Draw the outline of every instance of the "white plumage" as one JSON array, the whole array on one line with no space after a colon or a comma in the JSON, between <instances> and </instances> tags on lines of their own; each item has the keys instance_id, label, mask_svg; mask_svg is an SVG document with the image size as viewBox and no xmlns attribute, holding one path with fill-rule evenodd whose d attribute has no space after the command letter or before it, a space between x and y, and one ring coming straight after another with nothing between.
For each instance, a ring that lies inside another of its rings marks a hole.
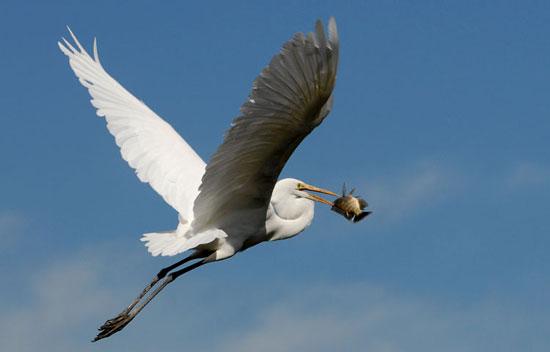
<instances>
[{"instance_id":1,"label":"white plumage","mask_svg":"<svg viewBox=\"0 0 550 352\"><path fill-rule=\"evenodd\" d=\"M223 142L207 164L197 154L171 126L130 93L108 74L100 63L95 39L92 58L71 32L76 48L65 39L57 44L69 60L70 65L82 85L88 89L98 116L105 117L109 131L114 137L123 157L134 170L141 181L149 183L179 214L179 223L174 231L144 234L142 238L151 254L172 256L194 248L194 254L180 262L176 266L193 259L205 259L177 272L144 303L132 311L137 301L117 317L107 321L97 339L109 336L124 327L166 284L185 271L208 262L224 259L261 242L289 238L303 231L313 220L313 201L332 203L304 191L308 190L335 195L335 193L311 186L295 179L276 180L289 157L302 140L323 121L330 111L338 61L338 38L335 21L331 17L328 27L328 39L319 20L314 33L296 34L271 61L254 82L252 92L226 134ZM151 285L138 298L138 302L156 282L167 274L161 271Z\"/></svg>"},{"instance_id":2,"label":"white plumage","mask_svg":"<svg viewBox=\"0 0 550 352\"><path fill-rule=\"evenodd\" d=\"M66 39L63 43L58 43L60 48L69 58L69 63L82 85L87 88L92 98L91 103L97 110L97 115L106 118L108 131L113 135L123 157L134 170L141 181L149 183L156 192L180 214L177 230L144 234L142 238L152 255L175 255L203 243L211 242L217 236L224 237L225 233L218 231L205 231L198 236L189 231L193 215L193 204L199 192L199 188L206 164L175 130L141 101L132 95L106 72L100 63L95 39L93 49L94 56L92 59L69 28L71 36L78 47L77 51Z\"/></svg>"}]
</instances>

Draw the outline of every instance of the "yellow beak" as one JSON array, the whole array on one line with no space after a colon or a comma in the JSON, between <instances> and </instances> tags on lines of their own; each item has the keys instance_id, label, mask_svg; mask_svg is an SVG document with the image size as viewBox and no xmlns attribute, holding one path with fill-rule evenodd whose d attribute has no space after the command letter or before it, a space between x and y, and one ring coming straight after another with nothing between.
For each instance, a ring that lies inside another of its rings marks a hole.
<instances>
[{"instance_id":1,"label":"yellow beak","mask_svg":"<svg viewBox=\"0 0 550 352\"><path fill-rule=\"evenodd\" d=\"M303 183L299 183L296 188L301 191L309 191L321 193L339 197L339 195L331 191ZM319 196L311 194L306 192L308 195L308 199L326 204L332 206L334 205L334 203L323 198Z\"/></svg>"}]
</instances>

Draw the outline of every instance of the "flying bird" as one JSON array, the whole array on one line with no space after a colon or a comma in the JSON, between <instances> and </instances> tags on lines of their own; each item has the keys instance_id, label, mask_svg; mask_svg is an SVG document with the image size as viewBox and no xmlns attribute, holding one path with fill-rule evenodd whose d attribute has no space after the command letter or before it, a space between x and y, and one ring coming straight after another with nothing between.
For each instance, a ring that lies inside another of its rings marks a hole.
<instances>
[{"instance_id":1,"label":"flying bird","mask_svg":"<svg viewBox=\"0 0 550 352\"><path fill-rule=\"evenodd\" d=\"M283 167L300 142L322 122L331 110L338 62L339 42L335 19L329 18L327 35L322 24L318 19L314 32L295 34L272 59L255 80L250 94L226 133L222 143L207 164L171 126L108 74L100 62L95 38L91 57L69 28L73 44L64 38L57 45L68 58L70 66L83 86L87 88L98 116L105 118L109 132L113 135L123 157L135 171L140 180L150 184L179 214L177 228L171 231L144 234L141 240L153 256L174 256L186 251L191 251L187 257L161 270L130 305L115 317L106 321L93 341L103 339L121 330L165 287L183 274L205 264L230 258L237 253L262 242L286 239L297 235L310 225L314 216L314 201L333 206L332 202L310 192L339 196L333 192L310 185L298 179L288 178L277 181ZM187 263L192 263L182 269L174 270Z\"/></svg>"}]
</instances>

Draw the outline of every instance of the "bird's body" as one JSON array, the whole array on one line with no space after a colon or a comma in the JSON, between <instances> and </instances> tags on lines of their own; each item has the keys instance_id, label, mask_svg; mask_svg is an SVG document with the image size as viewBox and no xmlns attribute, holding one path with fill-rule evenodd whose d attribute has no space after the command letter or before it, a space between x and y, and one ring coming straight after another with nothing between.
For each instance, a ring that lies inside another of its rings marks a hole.
<instances>
[{"instance_id":1,"label":"bird's body","mask_svg":"<svg viewBox=\"0 0 550 352\"><path fill-rule=\"evenodd\" d=\"M307 198L307 192L296 190L297 184L304 184L302 181L290 178L286 178L277 182L267 207L253 208L222 215L217 219L217 228L195 233L187 221L180 222L176 231L145 234L142 238L152 255L175 255L192 248L211 251L216 253L211 260L219 260L227 258L242 250L246 249L262 242L280 240L290 238L298 234L311 224L314 216L314 200ZM215 238L195 246L194 239L203 239L211 236ZM300 193L305 193L300 197Z\"/></svg>"},{"instance_id":2,"label":"bird's body","mask_svg":"<svg viewBox=\"0 0 550 352\"><path fill-rule=\"evenodd\" d=\"M311 223L314 213L314 201L334 205L323 198L306 192L313 191L337 196L335 193L309 185L299 180L289 178L276 181L287 160L299 144L330 112L338 59L338 38L335 21L331 18L327 37L319 20L314 34L296 34L271 61L254 82L252 92L226 134L223 142L208 162L204 162L185 140L166 122L124 88L105 71L100 62L95 41L92 58L71 32L76 48L65 40L58 46L69 59L70 66L92 97L91 103L97 110L97 115L105 118L109 132L113 135L123 157L135 171L141 181L149 183L180 215L176 230L144 234L142 239L152 255L173 256L189 250L194 250L190 256L160 271L153 281L131 305L115 318L107 321L101 328L96 340L109 336L125 327L159 291L180 275L203 264L228 258L238 252L262 242L290 238L301 232ZM163 283L141 303L137 305L160 279ZM201 260L178 271L171 271L186 262L197 259Z\"/></svg>"},{"instance_id":3,"label":"bird's body","mask_svg":"<svg viewBox=\"0 0 550 352\"><path fill-rule=\"evenodd\" d=\"M199 245L197 249L215 251L217 260L225 259L238 252L263 242L280 240L294 237L311 224L314 216L314 201L303 197L289 198L288 194L293 195L296 185L304 182L288 177L277 182L265 214L263 208L246 211L238 214L234 213L220 221L222 227L227 236L217 239L210 243ZM264 219L262 225L258 226L242 219Z\"/></svg>"}]
</instances>

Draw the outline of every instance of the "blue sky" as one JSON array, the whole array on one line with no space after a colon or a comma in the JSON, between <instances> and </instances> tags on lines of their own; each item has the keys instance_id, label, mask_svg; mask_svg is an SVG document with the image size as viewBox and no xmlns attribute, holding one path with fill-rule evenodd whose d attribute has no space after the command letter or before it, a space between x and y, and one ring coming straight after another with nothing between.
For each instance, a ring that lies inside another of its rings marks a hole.
<instances>
[{"instance_id":1,"label":"blue sky","mask_svg":"<svg viewBox=\"0 0 550 352\"><path fill-rule=\"evenodd\" d=\"M123 350L268 351L547 351L550 347L550 249L548 205L550 201L550 5L544 1L323 1L219 2L185 4L181 2L19 2L0 2L0 63L2 120L0 191L0 272L5 284L0 296L0 348L7 351L118 351ZM371 218L354 225L319 205L312 226L295 239L256 247L228 261L207 266L174 283L124 331L97 344L89 343L98 325L125 306L158 269L174 260L149 257L139 238L142 233L173 228L177 214L146 185L140 183L122 159L102 120L96 117L86 92L78 83L56 44L68 24L88 48L96 35L103 64L114 77L174 126L206 161L214 151L248 93L253 79L294 32L311 30L317 18L325 19L335 15L341 37L341 58L332 114L296 151L282 174L338 191L344 181L356 187L375 211Z\"/></svg>"}]
</instances>

